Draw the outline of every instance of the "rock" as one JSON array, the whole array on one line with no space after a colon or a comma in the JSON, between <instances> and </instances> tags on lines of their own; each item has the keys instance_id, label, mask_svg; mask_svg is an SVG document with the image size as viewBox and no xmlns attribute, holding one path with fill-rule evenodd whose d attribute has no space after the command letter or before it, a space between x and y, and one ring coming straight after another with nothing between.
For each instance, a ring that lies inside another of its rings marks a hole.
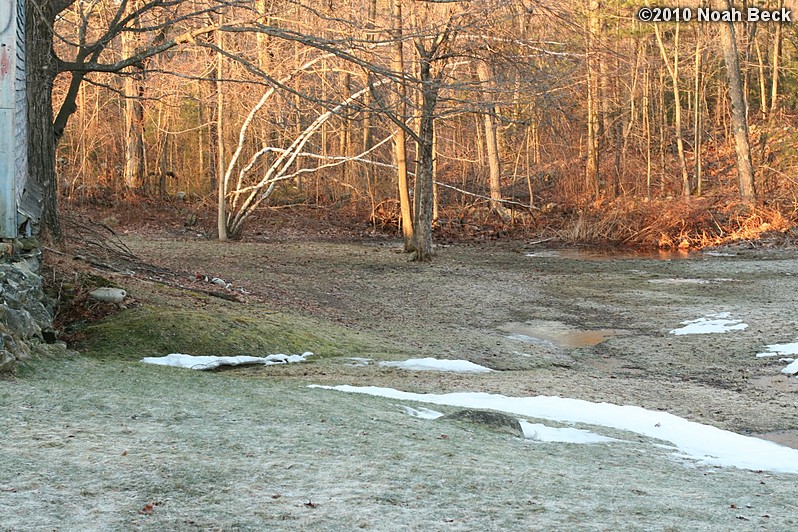
<instances>
[{"instance_id":1,"label":"rock","mask_svg":"<svg viewBox=\"0 0 798 532\"><path fill-rule=\"evenodd\" d=\"M112 228L119 227L120 223L119 219L116 216L112 215L101 220L101 223L106 226Z\"/></svg>"},{"instance_id":2,"label":"rock","mask_svg":"<svg viewBox=\"0 0 798 532\"><path fill-rule=\"evenodd\" d=\"M40 243L36 238L32 237L28 237L20 239L21 247L22 245L22 250L27 252L36 251L40 248Z\"/></svg>"},{"instance_id":3,"label":"rock","mask_svg":"<svg viewBox=\"0 0 798 532\"><path fill-rule=\"evenodd\" d=\"M4 349L0 349L0 372L4 372L11 371L14 367L18 359L11 353Z\"/></svg>"},{"instance_id":4,"label":"rock","mask_svg":"<svg viewBox=\"0 0 798 532\"><path fill-rule=\"evenodd\" d=\"M89 296L94 299L102 302L119 303L125 298L127 294L125 290L117 288L104 287L93 290L89 294Z\"/></svg>"},{"instance_id":5,"label":"rock","mask_svg":"<svg viewBox=\"0 0 798 532\"><path fill-rule=\"evenodd\" d=\"M36 337L40 337L41 333L41 328L37 325L32 316L28 311L22 309L18 310L10 308L4 305L0 305L0 318L4 324L20 338L24 340L30 339Z\"/></svg>"},{"instance_id":6,"label":"rock","mask_svg":"<svg viewBox=\"0 0 798 532\"><path fill-rule=\"evenodd\" d=\"M524 437L523 430L518 419L510 415L491 411L472 409L465 409L442 417L441 419L448 419L467 422L483 426L496 432L508 434L522 438Z\"/></svg>"},{"instance_id":7,"label":"rock","mask_svg":"<svg viewBox=\"0 0 798 532\"><path fill-rule=\"evenodd\" d=\"M0 260L0 371L12 371L17 362L31 356L31 352L45 346L42 330L52 331L54 300L46 295L42 287L42 279L39 274L40 268L41 252L35 239L25 238L0 244L6 248L11 247L11 253ZM48 333L48 337L55 342L55 338Z\"/></svg>"}]
</instances>

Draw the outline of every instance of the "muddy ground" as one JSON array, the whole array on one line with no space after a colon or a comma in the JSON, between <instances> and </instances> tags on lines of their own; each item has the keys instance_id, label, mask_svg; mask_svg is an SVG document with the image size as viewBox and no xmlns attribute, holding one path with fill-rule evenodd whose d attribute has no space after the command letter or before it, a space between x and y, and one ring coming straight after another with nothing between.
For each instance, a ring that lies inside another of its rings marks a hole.
<instances>
[{"instance_id":1,"label":"muddy ground","mask_svg":"<svg viewBox=\"0 0 798 532\"><path fill-rule=\"evenodd\" d=\"M384 238L347 240L286 234L254 241L222 244L201 237L127 236L122 239L142 260L191 274L218 276L274 308L288 310L340 325L356 336L375 339L375 358L431 357L468 360L500 371L480 376L431 372L407 372L375 366L353 367L336 358L311 365L280 367L276 373L312 383L378 385L419 392L484 391L516 396L553 395L664 410L686 418L744 434L761 435L796 447L798 380L779 374L786 364L775 358L756 358L765 345L790 342L798 337L798 251L787 249L730 248L719 255L607 255L550 250L520 241L439 246L435 260L428 264L410 262L398 241ZM669 333L683 322L722 312L749 325L745 330L716 334L679 336Z\"/></svg>"},{"instance_id":2,"label":"muddy ground","mask_svg":"<svg viewBox=\"0 0 798 532\"><path fill-rule=\"evenodd\" d=\"M414 392L486 391L513 396L553 395L657 409L740 433L763 435L795 446L797 380L780 374L786 362L754 356L768 344L793 342L797 329L798 254L790 250L733 249L733 256L600 256L544 249L521 241L441 246L432 264L410 263L396 240L319 234L314 238L282 230L258 241L221 244L198 235L130 232L122 240L139 258L128 262L56 254L69 278L97 282L97 272L130 292L122 310L80 299L75 305L88 316L113 310L105 319L85 328L75 322L72 331L79 353L31 360L0 382L0 531L50 530L320 530L707 530L795 530L795 474L711 466L679 458L663 441L604 427L578 426L618 440L612 444L549 443L523 439L445 418L432 421L408 416L404 401L307 388L309 384L379 385ZM141 364L140 358L178 352L200 355L296 353L308 350L317 353L307 363L203 372ZM425 357L464 359L498 370L484 375L425 372L353 363L352 356L373 361ZM723 312L749 327L721 334L677 336L669 333L684 321ZM203 280L202 276L224 278L229 290Z\"/></svg>"}]
</instances>

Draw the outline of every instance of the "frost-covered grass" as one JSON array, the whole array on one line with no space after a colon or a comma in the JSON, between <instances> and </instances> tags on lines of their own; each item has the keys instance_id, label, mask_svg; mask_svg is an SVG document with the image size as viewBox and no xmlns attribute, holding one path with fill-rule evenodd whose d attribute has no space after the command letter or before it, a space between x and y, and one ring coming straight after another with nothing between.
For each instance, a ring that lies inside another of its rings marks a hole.
<instances>
[{"instance_id":1,"label":"frost-covered grass","mask_svg":"<svg viewBox=\"0 0 798 532\"><path fill-rule=\"evenodd\" d=\"M120 360L79 358L36 361L13 379L0 382L0 529L17 530L235 530L514 530L523 529L724 530L758 528L785 530L798 526L792 506L798 492L794 475L766 474L727 468L691 467L669 457L670 451L646 444L598 445L530 442L453 421L414 418L392 399L330 392L279 379L244 379L232 371L212 373L187 371Z\"/></svg>"}]
</instances>

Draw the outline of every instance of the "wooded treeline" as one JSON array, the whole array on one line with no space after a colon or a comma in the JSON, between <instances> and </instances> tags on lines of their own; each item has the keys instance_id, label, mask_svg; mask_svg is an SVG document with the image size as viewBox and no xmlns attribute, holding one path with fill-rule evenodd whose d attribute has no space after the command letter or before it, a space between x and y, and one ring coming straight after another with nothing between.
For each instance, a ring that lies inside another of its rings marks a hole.
<instances>
[{"instance_id":1,"label":"wooded treeline","mask_svg":"<svg viewBox=\"0 0 798 532\"><path fill-rule=\"evenodd\" d=\"M401 216L408 249L415 248L423 260L431 251L431 226L439 216L442 224L474 204L491 210L500 221L521 220L543 210L611 198L646 199L736 194L748 202L768 203L795 211L798 173L795 25L771 23L643 23L636 18L640 2L585 0L566 2L519 0L450 1L414 0L328 0L324 3L281 0L85 0L65 3L55 21L54 49L60 73L53 85L58 181L62 194L72 197L109 192L227 198L219 204L219 237L237 236L256 207L272 203L357 204L373 216ZM748 141L752 179L746 182L743 137ZM792 8L782 0L768 0L755 5L768 9Z\"/></svg>"}]
</instances>

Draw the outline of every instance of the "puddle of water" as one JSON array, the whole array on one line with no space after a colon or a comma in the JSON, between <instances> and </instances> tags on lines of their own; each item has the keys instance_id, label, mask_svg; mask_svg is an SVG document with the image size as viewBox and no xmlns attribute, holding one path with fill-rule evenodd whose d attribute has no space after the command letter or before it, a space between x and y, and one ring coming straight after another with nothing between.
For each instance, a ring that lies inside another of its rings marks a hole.
<instances>
[{"instance_id":1,"label":"puddle of water","mask_svg":"<svg viewBox=\"0 0 798 532\"><path fill-rule=\"evenodd\" d=\"M502 325L497 329L509 333L510 338L538 345L550 347L557 347L576 348L596 345L612 337L625 334L626 331L614 329L586 330L574 329L560 322L554 321L534 321L525 323L513 322Z\"/></svg>"},{"instance_id":2,"label":"puddle of water","mask_svg":"<svg viewBox=\"0 0 798 532\"><path fill-rule=\"evenodd\" d=\"M735 253L724 252L714 251L704 251L703 254L707 256L716 257L735 257L738 255Z\"/></svg>"}]
</instances>

